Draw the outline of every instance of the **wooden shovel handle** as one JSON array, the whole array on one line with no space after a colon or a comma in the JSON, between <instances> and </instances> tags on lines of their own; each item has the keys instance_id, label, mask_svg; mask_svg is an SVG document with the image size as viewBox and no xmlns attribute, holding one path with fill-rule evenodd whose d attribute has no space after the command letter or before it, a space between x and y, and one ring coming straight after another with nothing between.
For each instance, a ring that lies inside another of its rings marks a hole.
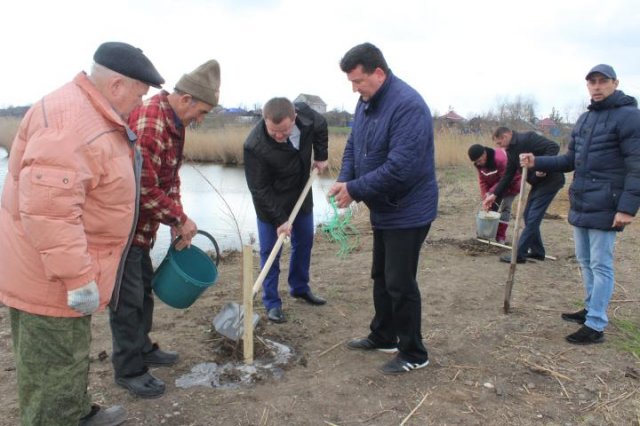
<instances>
[{"instance_id":1,"label":"wooden shovel handle","mask_svg":"<svg viewBox=\"0 0 640 426\"><path fill-rule=\"evenodd\" d=\"M522 167L522 173L516 214L515 223L514 236L512 246L511 261L508 279L505 286L505 291L503 309L504 314L508 314L510 310L510 302L516 267L519 236L519 229L522 207L522 201L524 197L525 187L525 183L527 179L527 166Z\"/></svg>"},{"instance_id":2,"label":"wooden shovel handle","mask_svg":"<svg viewBox=\"0 0 640 426\"><path fill-rule=\"evenodd\" d=\"M278 238L272 249L270 254L253 286L252 297L256 295L259 290L283 243L286 235L283 232ZM290 215L287 221L292 225L314 181L318 174L318 168L313 168L309 178Z\"/></svg>"}]
</instances>

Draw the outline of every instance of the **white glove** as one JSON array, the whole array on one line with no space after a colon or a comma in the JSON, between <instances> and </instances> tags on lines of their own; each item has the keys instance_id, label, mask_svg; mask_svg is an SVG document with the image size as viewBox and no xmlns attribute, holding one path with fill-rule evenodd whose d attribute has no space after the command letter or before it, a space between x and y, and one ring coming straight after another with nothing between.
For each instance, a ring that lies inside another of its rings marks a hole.
<instances>
[{"instance_id":1,"label":"white glove","mask_svg":"<svg viewBox=\"0 0 640 426\"><path fill-rule=\"evenodd\" d=\"M70 308L84 315L90 315L98 309L99 305L99 293L97 285L95 281L92 281L84 286L74 290L67 292L67 303Z\"/></svg>"}]
</instances>

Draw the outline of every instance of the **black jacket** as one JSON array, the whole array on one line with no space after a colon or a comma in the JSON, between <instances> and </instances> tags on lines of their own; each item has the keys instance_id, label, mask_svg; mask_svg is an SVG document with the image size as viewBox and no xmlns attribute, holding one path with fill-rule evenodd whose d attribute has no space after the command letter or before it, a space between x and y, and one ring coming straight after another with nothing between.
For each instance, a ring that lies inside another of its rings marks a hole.
<instances>
[{"instance_id":1,"label":"black jacket","mask_svg":"<svg viewBox=\"0 0 640 426\"><path fill-rule=\"evenodd\" d=\"M507 155L507 164L505 173L496 188L494 193L498 198L502 196L504 191L508 186L518 170L520 169L520 162L519 157L521 153L531 153L537 156L546 156L557 155L559 151L559 144L533 132L520 133L513 131L512 139L509 145L506 149ZM544 177L535 177L535 170L529 170L527 176L527 181L531 186L531 191L529 197L531 198L557 191L564 186L565 180L564 174L559 172L550 172Z\"/></svg>"},{"instance_id":2,"label":"black jacket","mask_svg":"<svg viewBox=\"0 0 640 426\"><path fill-rule=\"evenodd\" d=\"M566 154L555 157L542 157L534 159L536 167L543 170L574 171L573 181L569 190L570 202L569 222L575 226L593 229L611 230L616 212L622 212L635 216L640 206L640 111L634 98L616 90L612 95L599 102L592 101L588 111L580 116L572 132L572 138Z\"/></svg>"},{"instance_id":3,"label":"black jacket","mask_svg":"<svg viewBox=\"0 0 640 426\"><path fill-rule=\"evenodd\" d=\"M285 143L278 143L269 136L266 130L264 119L259 122L249 134L244 144L244 152L245 174L257 216L261 220L277 227L286 222L310 175L312 156L314 161L325 161L328 157L328 127L325 118L304 103L296 103L296 125L300 131L300 145L299 150ZM303 202L300 212L311 213L313 206L311 190Z\"/></svg>"}]
</instances>

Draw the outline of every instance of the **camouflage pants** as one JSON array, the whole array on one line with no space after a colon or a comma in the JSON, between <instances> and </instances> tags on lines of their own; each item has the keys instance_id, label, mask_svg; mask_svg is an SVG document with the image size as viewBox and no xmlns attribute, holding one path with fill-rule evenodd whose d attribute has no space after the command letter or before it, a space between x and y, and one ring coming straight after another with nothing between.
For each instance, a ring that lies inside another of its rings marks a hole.
<instances>
[{"instance_id":1,"label":"camouflage pants","mask_svg":"<svg viewBox=\"0 0 640 426\"><path fill-rule=\"evenodd\" d=\"M90 412L90 401L87 391L91 334L90 325L91 317L71 318L50 317L31 314L11 308L10 313L13 344L15 353L21 425L74 426L78 424L79 419Z\"/></svg>"}]
</instances>

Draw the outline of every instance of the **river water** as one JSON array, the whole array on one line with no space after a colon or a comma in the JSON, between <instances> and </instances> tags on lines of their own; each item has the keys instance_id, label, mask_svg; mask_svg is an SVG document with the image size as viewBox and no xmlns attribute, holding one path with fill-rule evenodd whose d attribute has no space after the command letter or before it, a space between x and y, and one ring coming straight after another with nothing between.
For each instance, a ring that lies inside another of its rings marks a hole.
<instances>
[{"instance_id":1,"label":"river water","mask_svg":"<svg viewBox=\"0 0 640 426\"><path fill-rule=\"evenodd\" d=\"M204 164L184 163L180 171L182 203L186 214L196 223L199 228L213 235L222 250L239 249L241 244L247 244L254 238L254 246L257 247L257 221L250 194L247 187L243 167L228 167L215 164ZM313 186L314 206L314 216L316 225L325 222L329 217L331 208L326 199L326 194L334 179L320 178L315 181ZM161 225L156 243L152 251L152 259L156 265L162 260L170 244L169 228ZM8 165L8 157L6 152L0 148L0 192L4 183ZM194 244L206 250L212 248L212 244L203 236L197 236L194 240Z\"/></svg>"}]
</instances>

